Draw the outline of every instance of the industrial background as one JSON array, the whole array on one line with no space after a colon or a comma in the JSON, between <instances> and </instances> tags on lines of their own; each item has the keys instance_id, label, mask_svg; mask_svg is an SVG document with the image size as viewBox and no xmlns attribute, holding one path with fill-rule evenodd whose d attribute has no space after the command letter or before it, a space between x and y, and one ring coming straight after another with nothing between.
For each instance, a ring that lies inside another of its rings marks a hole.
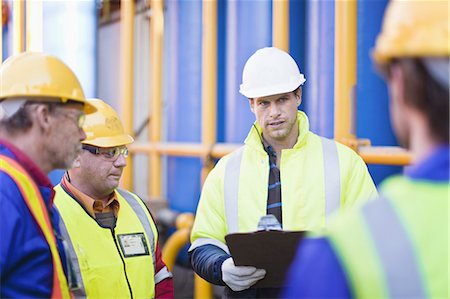
<instances>
[{"instance_id":1,"label":"industrial background","mask_svg":"<svg viewBox=\"0 0 450 299\"><path fill-rule=\"evenodd\" d=\"M61 1L16 0L2 2L1 59L26 50L46 52L58 56L72 68L82 83L86 96L101 98L118 110L126 129L137 141L129 147L131 154L121 184L145 198L160 224L160 228L168 238L163 251L164 258L171 269L176 264L187 277L194 277L188 267L187 255L189 228L195 211L200 195L202 182L218 158L236 148L243 142L254 119L246 99L238 92L244 63L253 52L264 46L276 46L289 52L296 60L307 80L303 89L303 102L300 108L308 114L312 132L335 139L354 148L368 164L371 175L377 184L386 176L399 171L410 159L409 154L397 146L389 122L387 89L372 66L370 52L380 27L387 0L318 0L236 0L232 1L200 0L115 0L65 0ZM211 298L211 288L203 280L184 279L174 279L177 297ZM58 182L63 171L54 171L50 176L53 182Z\"/></svg>"}]
</instances>

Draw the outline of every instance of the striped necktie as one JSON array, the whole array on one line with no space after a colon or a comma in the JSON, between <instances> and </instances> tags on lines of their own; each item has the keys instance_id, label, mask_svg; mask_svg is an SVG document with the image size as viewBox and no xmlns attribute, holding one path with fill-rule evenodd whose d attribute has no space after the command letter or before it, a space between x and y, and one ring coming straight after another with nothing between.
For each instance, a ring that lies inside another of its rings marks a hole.
<instances>
[{"instance_id":1,"label":"striped necktie","mask_svg":"<svg viewBox=\"0 0 450 299\"><path fill-rule=\"evenodd\" d=\"M274 152L272 146L268 145L265 149L268 154L269 158L269 165L270 167L269 176L267 206L267 214L273 214L277 219L282 227L282 211L281 190L280 171L276 165L276 152Z\"/></svg>"}]
</instances>

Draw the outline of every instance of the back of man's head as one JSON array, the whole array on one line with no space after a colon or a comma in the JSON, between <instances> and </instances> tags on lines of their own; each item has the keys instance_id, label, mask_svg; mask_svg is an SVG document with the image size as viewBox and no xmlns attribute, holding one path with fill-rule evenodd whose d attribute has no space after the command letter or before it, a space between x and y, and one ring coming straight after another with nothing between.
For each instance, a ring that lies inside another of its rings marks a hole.
<instances>
[{"instance_id":1,"label":"back of man's head","mask_svg":"<svg viewBox=\"0 0 450 299\"><path fill-rule=\"evenodd\" d=\"M407 105L421 112L427 120L430 131L439 142L449 143L449 101L450 43L448 1L402 1L396 0L389 3L384 17L382 31L379 35L373 53L373 59L381 73L389 80L393 68L400 68L403 75L403 81L404 99Z\"/></svg>"}]
</instances>

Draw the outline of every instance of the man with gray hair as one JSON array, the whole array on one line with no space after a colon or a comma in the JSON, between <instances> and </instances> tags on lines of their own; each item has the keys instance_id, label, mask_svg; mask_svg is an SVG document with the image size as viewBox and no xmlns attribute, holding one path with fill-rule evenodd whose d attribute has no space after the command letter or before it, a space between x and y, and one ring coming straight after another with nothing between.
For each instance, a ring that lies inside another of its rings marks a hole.
<instances>
[{"instance_id":1,"label":"man with gray hair","mask_svg":"<svg viewBox=\"0 0 450 299\"><path fill-rule=\"evenodd\" d=\"M65 273L68 273L63 243L59 235L59 216L53 208L53 189L47 175L51 170L59 168L69 168L81 150L81 141L87 138L82 128L85 113L95 112L95 108L87 102L79 82L73 72L61 61L55 57L41 53L23 53L5 60L0 69L0 192L0 233L1 237L0 250L0 275L1 279L0 298L70 298L70 292Z\"/></svg>"}]
</instances>

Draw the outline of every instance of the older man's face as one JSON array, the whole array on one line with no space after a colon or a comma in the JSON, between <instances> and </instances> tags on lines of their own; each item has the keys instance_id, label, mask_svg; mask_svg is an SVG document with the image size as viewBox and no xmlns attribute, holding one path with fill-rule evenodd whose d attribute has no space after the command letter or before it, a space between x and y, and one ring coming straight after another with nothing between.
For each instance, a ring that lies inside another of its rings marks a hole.
<instances>
[{"instance_id":1,"label":"older man's face","mask_svg":"<svg viewBox=\"0 0 450 299\"><path fill-rule=\"evenodd\" d=\"M68 169L72 167L72 164L75 159L81 152L81 142L87 138L82 128L84 117L84 113L81 105L71 105L57 105L51 114L54 119L53 124L48 135L48 148L51 155L49 156L55 169L57 168L64 169Z\"/></svg>"}]
</instances>

